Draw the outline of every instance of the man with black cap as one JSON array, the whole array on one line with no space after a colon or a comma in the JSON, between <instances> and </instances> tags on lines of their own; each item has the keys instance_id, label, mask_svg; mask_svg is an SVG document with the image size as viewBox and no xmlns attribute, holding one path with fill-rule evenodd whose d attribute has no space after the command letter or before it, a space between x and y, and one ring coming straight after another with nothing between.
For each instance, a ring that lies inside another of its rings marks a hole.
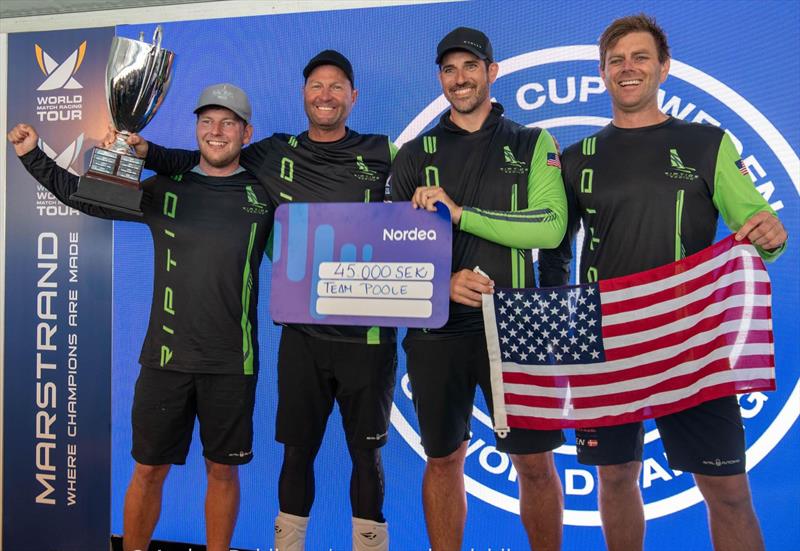
<instances>
[{"instance_id":1,"label":"man with black cap","mask_svg":"<svg viewBox=\"0 0 800 551\"><path fill-rule=\"evenodd\" d=\"M382 510L384 493L383 470L379 448L386 443L395 379L396 355L394 328L315 325L284 325L278 355L278 406L275 438L285 446L278 488L280 512L275 521L275 547L283 551L302 551L315 489L313 466L334 401L339 405L352 464L350 489L353 529L353 550L384 550L388 548L388 529ZM345 125L357 96L352 65L342 53L327 49L312 58L304 69L303 99L309 130L296 135L278 133L243 150L241 164L256 176L275 202L361 202L382 201L395 148L386 135L359 134ZM146 154L146 166L163 173L179 173L194 162L198 153L164 149L136 138L140 154Z\"/></svg>"},{"instance_id":2,"label":"man with black cap","mask_svg":"<svg viewBox=\"0 0 800 551\"><path fill-rule=\"evenodd\" d=\"M134 471L124 500L124 551L146 550L160 514L163 484L172 464L184 464L190 446L195 417L199 419L208 483L205 507L208 551L228 551L238 512L239 490L238 466L252 460L252 423L258 367L257 313L259 265L272 227L274 210L263 187L239 166L240 150L252 137L250 102L244 92L231 84L215 84L204 89L197 104L196 138L201 151L197 163L178 178L156 176L143 182L142 218L68 199L78 185L78 178L58 166L37 147L37 131L25 124L16 125L7 136L27 170L62 202L89 215L110 219L143 222L149 226L154 244L154 288L149 325L140 356L141 370L135 387L132 414Z\"/></svg>"},{"instance_id":3,"label":"man with black cap","mask_svg":"<svg viewBox=\"0 0 800 551\"><path fill-rule=\"evenodd\" d=\"M499 73L488 37L478 30L460 27L448 34L438 45L436 61L443 92L451 106L435 127L405 144L398 154L392 170L391 188L393 200L410 200L413 207L435 210L435 203L442 202L449 208L454 226L449 322L442 329L420 330L410 329L403 344L408 357L408 371L424 449L428 457L423 480L423 503L431 547L435 550L455 550L461 547L466 516L466 500L463 475L475 388L479 384L491 411L492 405L488 359L481 308L481 293L492 293L495 282L504 287L534 287L531 249L557 246L565 231L566 205L555 143L546 130L524 127L503 117L503 106L491 102L490 88ZM519 476L520 515L532 549L547 550L560 548L563 504L560 483L551 452L565 441L562 432L513 429L507 437L497 440L497 450L509 453ZM492 278L472 270L476 265Z\"/></svg>"}]
</instances>

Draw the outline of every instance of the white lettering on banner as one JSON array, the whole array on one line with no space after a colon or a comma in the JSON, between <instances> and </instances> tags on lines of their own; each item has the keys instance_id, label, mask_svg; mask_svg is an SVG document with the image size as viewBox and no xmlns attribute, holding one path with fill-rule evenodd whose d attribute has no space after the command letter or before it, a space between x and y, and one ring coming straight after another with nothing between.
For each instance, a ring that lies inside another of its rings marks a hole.
<instances>
[{"instance_id":1,"label":"white lettering on banner","mask_svg":"<svg viewBox=\"0 0 800 551\"><path fill-rule=\"evenodd\" d=\"M748 419L753 418L761 412L765 402L769 399L767 395L762 392L756 392L741 396L739 402L741 414L743 418ZM744 404L749 404L749 407Z\"/></svg>"},{"instance_id":2,"label":"white lettering on banner","mask_svg":"<svg viewBox=\"0 0 800 551\"><path fill-rule=\"evenodd\" d=\"M36 471L34 476L42 489L35 499L38 504L55 505L57 500L53 496L56 477L56 468L50 453L56 449L56 435L53 427L57 420L56 409L57 387L55 381L49 380L52 371L56 370L56 364L47 361L46 353L57 352L57 346L53 339L57 332L57 316L53 309L53 301L58 295L58 282L52 277L58 268L58 236L50 231L39 234L37 241L37 269L41 271L37 283L36 309L38 322L36 330L36 384L35 459Z\"/></svg>"},{"instance_id":3,"label":"white lettering on banner","mask_svg":"<svg viewBox=\"0 0 800 551\"><path fill-rule=\"evenodd\" d=\"M435 230L431 229L426 230L417 228L402 230L396 229L384 228L382 236L383 241L420 241L427 240L432 241L437 239L437 235Z\"/></svg>"},{"instance_id":4,"label":"white lettering on banner","mask_svg":"<svg viewBox=\"0 0 800 551\"><path fill-rule=\"evenodd\" d=\"M587 495L591 494L595 487L595 480L593 474L589 471L585 469L572 469L568 468L564 470L565 488L566 495Z\"/></svg>"},{"instance_id":5,"label":"white lettering on banner","mask_svg":"<svg viewBox=\"0 0 800 551\"><path fill-rule=\"evenodd\" d=\"M36 114L38 118L39 122L50 122L82 120L82 106L83 98L79 93L74 95L46 95L37 97Z\"/></svg>"},{"instance_id":6,"label":"white lettering on banner","mask_svg":"<svg viewBox=\"0 0 800 551\"><path fill-rule=\"evenodd\" d=\"M78 501L78 450L77 446L79 411L78 392L79 337L77 330L67 334L67 393L66 416L67 420L66 467L65 475L66 483L66 503L68 507L76 505ZM80 232L69 232L68 236L69 242L68 252L69 282L71 286L67 291L68 307L68 325L72 328L77 328L79 324L79 292L77 286L79 282L79 250Z\"/></svg>"},{"instance_id":7,"label":"white lettering on banner","mask_svg":"<svg viewBox=\"0 0 800 551\"><path fill-rule=\"evenodd\" d=\"M69 283L78 283L78 259L79 247L78 249L79 236L79 232L69 232L69 247L68 251L69 259ZM73 326L75 325L71 324L69 325Z\"/></svg>"},{"instance_id":8,"label":"white lettering on banner","mask_svg":"<svg viewBox=\"0 0 800 551\"><path fill-rule=\"evenodd\" d=\"M516 100L519 107L524 110L534 110L543 106L548 99L554 104L558 105L570 103L576 99L576 76L568 76L563 88L556 79L548 79L546 87L538 82L526 83L518 89L516 95ZM590 96L604 93L606 88L602 79L598 76L581 76L580 81L580 87L577 95L578 101L584 103L588 101Z\"/></svg>"}]
</instances>

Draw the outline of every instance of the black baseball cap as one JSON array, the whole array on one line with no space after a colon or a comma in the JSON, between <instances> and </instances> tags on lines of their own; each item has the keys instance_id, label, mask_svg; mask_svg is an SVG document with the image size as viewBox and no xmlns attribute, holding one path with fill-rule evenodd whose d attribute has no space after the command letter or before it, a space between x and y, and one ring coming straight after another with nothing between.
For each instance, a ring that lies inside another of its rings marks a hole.
<instances>
[{"instance_id":1,"label":"black baseball cap","mask_svg":"<svg viewBox=\"0 0 800 551\"><path fill-rule=\"evenodd\" d=\"M488 37L482 32L475 29L464 27L458 27L446 35L439 43L437 47L437 53L436 62L439 66L445 54L452 50L464 50L469 52L484 60L493 61L493 51L491 43Z\"/></svg>"},{"instance_id":2,"label":"black baseball cap","mask_svg":"<svg viewBox=\"0 0 800 551\"><path fill-rule=\"evenodd\" d=\"M350 81L354 88L354 76L352 66L350 62L344 55L337 51L333 50L324 50L312 58L305 67L303 71L304 78L307 79L313 70L317 67L323 65L332 65L337 67L343 71Z\"/></svg>"}]
</instances>

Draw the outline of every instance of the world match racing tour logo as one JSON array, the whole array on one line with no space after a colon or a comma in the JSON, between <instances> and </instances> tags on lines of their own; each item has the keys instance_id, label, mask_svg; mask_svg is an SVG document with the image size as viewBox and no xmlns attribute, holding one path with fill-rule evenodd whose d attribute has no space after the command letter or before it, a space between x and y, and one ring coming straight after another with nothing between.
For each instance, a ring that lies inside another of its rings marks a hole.
<instances>
[{"instance_id":1,"label":"world match racing tour logo","mask_svg":"<svg viewBox=\"0 0 800 551\"><path fill-rule=\"evenodd\" d=\"M591 45L572 45L533 51L500 61L500 71L491 93L505 107L507 117L523 124L547 129L564 148L582 140L585 154L587 147L594 154L595 140L588 137L610 122L609 102L602 79L597 74L598 47ZM739 172L750 177L754 186L779 214L785 203L796 204L800 182L800 159L782 134L750 101L713 76L714 67L699 69L673 58L669 77L657 94L660 109L675 118L718 126L727 132L741 157L736 163ZM747 431L747 469L753 469L779 444L800 414L800 366L781 358L789 343L776 342L776 365L780 365L777 390L768 394L757 392L738 397ZM517 474L507 455L495 449L491 418L481 398L477 399L472 421L473 435L468 445L465 472L465 488L474 497L512 514L519 514ZM652 421L646 423L642 474L640 480L647 519L674 514L703 500L690 475L669 468L657 429ZM580 526L600 526L597 508L597 481L594 469L577 463L574 431L567 430L567 443L556 451L556 464L565 487L565 524ZM407 374L401 372L401 392L397 394L391 418L394 427L419 458L424 458ZM399 135L395 143L399 147L432 126L450 105L441 94L430 101ZM691 181L697 180L696 167L686 166L675 148L663 159L665 172L670 178ZM774 289L792 278L792 267L780 260L769 268ZM792 303L773 303L773 319L777 326L792 324ZM505 151L497 151L509 171L523 170L519 159ZM797 220L783 217L790 235ZM726 459L709 456L703 460L720 465ZM580 251L584 232L579 232L576 249ZM578 265L571 273L581 273Z\"/></svg>"},{"instance_id":2,"label":"world match racing tour logo","mask_svg":"<svg viewBox=\"0 0 800 551\"><path fill-rule=\"evenodd\" d=\"M54 92L37 95L36 114L40 122L52 122L82 120L82 106L83 98L81 94L68 94L62 90L72 91L84 88L74 77L82 64L86 53L87 42L83 41L65 60L60 63L54 60L39 44L35 44L35 56L39 67L46 78L37 89L38 92Z\"/></svg>"}]
</instances>

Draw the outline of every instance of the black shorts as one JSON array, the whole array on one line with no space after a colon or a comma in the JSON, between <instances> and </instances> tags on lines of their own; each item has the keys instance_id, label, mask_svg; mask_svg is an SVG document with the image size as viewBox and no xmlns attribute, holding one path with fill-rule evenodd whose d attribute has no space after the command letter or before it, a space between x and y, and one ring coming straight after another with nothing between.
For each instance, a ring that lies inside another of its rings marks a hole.
<instances>
[{"instance_id":1,"label":"black shorts","mask_svg":"<svg viewBox=\"0 0 800 551\"><path fill-rule=\"evenodd\" d=\"M245 464L252 460L253 420L257 375L196 374L153 368L142 367L136 383L132 411L133 441L132 456L138 463L146 465L184 464L191 442L195 418L199 419L203 455L212 462L231 465Z\"/></svg>"},{"instance_id":2,"label":"black shorts","mask_svg":"<svg viewBox=\"0 0 800 551\"><path fill-rule=\"evenodd\" d=\"M291 327L283 326L278 356L278 406L276 420L276 440L288 445L316 447L321 444L334 401L338 403L348 444L357 448L375 448L386 444L394 389L397 358L395 343L368 344L328 340L310 336Z\"/></svg>"},{"instance_id":3,"label":"black shorts","mask_svg":"<svg viewBox=\"0 0 800 551\"><path fill-rule=\"evenodd\" d=\"M476 385L480 386L489 409L493 415L489 364L485 336L481 333L450 338L406 338L403 343L407 356L407 369L411 386L413 403L417 414L423 446L428 457L444 457L456 451L460 445L471 437L471 418ZM513 428L506 437L496 439L496 448L500 451L513 454L530 454L553 450L563 444L564 436L561 430L534 430Z\"/></svg>"},{"instance_id":4,"label":"black shorts","mask_svg":"<svg viewBox=\"0 0 800 551\"><path fill-rule=\"evenodd\" d=\"M745 473L745 445L744 430L739 406L735 395L709 401L683 411L655 419L671 469L705 475L721 476ZM613 465L642 460L643 437L644 433L642 423L630 423L623 425L593 429L576 429L577 454L579 462L588 465Z\"/></svg>"}]
</instances>

